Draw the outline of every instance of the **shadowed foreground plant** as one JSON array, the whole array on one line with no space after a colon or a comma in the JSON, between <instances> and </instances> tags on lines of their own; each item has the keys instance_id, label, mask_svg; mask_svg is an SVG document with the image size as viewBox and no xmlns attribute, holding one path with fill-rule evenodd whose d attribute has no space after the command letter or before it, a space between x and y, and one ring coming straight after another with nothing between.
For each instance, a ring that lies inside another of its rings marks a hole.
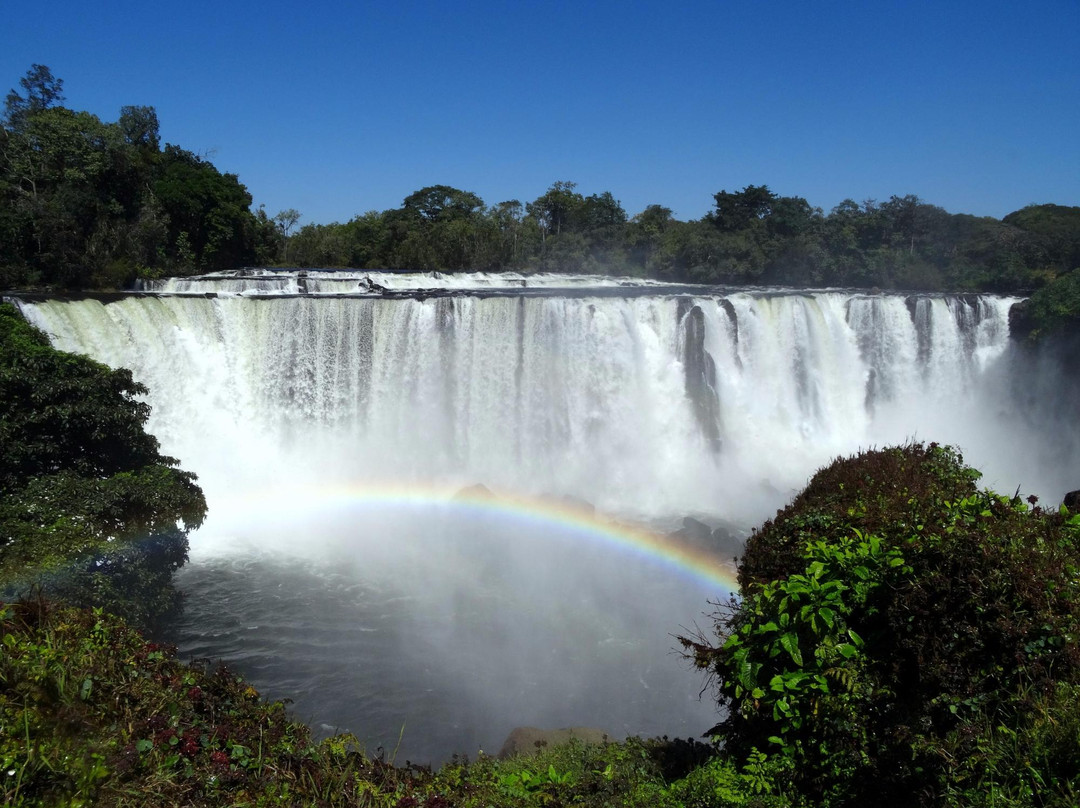
<instances>
[{"instance_id":1,"label":"shadowed foreground plant","mask_svg":"<svg viewBox=\"0 0 1080 808\"><path fill-rule=\"evenodd\" d=\"M1066 741L1067 755L1048 740L1054 727L1077 725L1077 703L1053 694L1080 684L1080 517L1035 507L976 488L977 475L955 451L931 444L868 452L822 469L797 499L750 538L739 572L742 598L716 617L717 644L701 636L683 641L696 663L710 672L727 717L716 730L726 752L744 760L761 753L791 761L792 786L814 804L938 805L971 787L1014 795L1010 805L1070 805L1080 779L1080 738Z\"/></svg>"}]
</instances>

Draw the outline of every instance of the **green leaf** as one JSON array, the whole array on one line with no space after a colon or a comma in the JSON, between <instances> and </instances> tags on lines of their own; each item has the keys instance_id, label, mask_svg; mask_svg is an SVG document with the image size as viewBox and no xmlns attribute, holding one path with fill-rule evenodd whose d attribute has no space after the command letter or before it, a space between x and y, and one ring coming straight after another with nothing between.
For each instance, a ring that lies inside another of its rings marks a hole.
<instances>
[{"instance_id":1,"label":"green leaf","mask_svg":"<svg viewBox=\"0 0 1080 808\"><path fill-rule=\"evenodd\" d=\"M151 751L153 748L153 742L148 739L141 739L135 742L135 749L140 753L145 753Z\"/></svg>"},{"instance_id":2,"label":"green leaf","mask_svg":"<svg viewBox=\"0 0 1080 808\"><path fill-rule=\"evenodd\" d=\"M803 659L798 644L796 635L789 633L781 636L780 641L781 645L788 653L791 657L794 663L799 666L803 666Z\"/></svg>"}]
</instances>

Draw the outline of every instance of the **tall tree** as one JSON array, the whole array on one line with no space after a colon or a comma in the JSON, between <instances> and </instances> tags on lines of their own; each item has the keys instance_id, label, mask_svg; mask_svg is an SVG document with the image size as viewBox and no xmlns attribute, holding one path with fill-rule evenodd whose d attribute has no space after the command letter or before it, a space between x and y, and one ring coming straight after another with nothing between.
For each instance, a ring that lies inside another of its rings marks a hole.
<instances>
[{"instance_id":1,"label":"tall tree","mask_svg":"<svg viewBox=\"0 0 1080 808\"><path fill-rule=\"evenodd\" d=\"M281 235L282 247L282 261L287 263L288 259L288 242L291 229L298 223L301 217L301 213L295 209L291 208L278 212L273 218L274 223Z\"/></svg>"},{"instance_id":2,"label":"tall tree","mask_svg":"<svg viewBox=\"0 0 1080 808\"><path fill-rule=\"evenodd\" d=\"M750 185L737 192L720 191L714 195L715 209L712 215L712 221L718 229L724 232L733 232L748 228L756 221L763 220L770 215L776 196L767 186L756 186Z\"/></svg>"},{"instance_id":3,"label":"tall tree","mask_svg":"<svg viewBox=\"0 0 1080 808\"><path fill-rule=\"evenodd\" d=\"M403 203L404 209L417 211L426 221L432 222L466 218L479 211L483 206L483 202L476 194L444 185L436 185L423 188L406 197Z\"/></svg>"},{"instance_id":4,"label":"tall tree","mask_svg":"<svg viewBox=\"0 0 1080 808\"><path fill-rule=\"evenodd\" d=\"M7 95L5 101L5 119L8 125L14 129L20 129L29 116L58 104L65 100L63 93L63 81L53 76L51 70L46 66L34 63L19 83L25 93L25 97L12 88Z\"/></svg>"},{"instance_id":5,"label":"tall tree","mask_svg":"<svg viewBox=\"0 0 1080 808\"><path fill-rule=\"evenodd\" d=\"M122 107L117 124L123 135L126 143L133 146L145 148L156 152L159 147L159 122L156 110L151 106L134 106L128 105Z\"/></svg>"},{"instance_id":6,"label":"tall tree","mask_svg":"<svg viewBox=\"0 0 1080 808\"><path fill-rule=\"evenodd\" d=\"M579 217L585 201L581 194L575 192L576 182L556 181L546 193L527 206L528 212L539 224L544 235L559 235L565 230L576 230L579 222Z\"/></svg>"}]
</instances>

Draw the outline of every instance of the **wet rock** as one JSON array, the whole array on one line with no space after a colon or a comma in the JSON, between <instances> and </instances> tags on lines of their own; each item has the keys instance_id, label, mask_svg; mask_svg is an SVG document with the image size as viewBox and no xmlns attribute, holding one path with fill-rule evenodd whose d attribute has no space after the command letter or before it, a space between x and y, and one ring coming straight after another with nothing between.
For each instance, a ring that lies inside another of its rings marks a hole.
<instances>
[{"instance_id":1,"label":"wet rock","mask_svg":"<svg viewBox=\"0 0 1080 808\"><path fill-rule=\"evenodd\" d=\"M745 541L738 533L724 526L719 526L713 530L711 537L711 544L714 549L725 558L737 558L743 554L745 547Z\"/></svg>"},{"instance_id":2,"label":"wet rock","mask_svg":"<svg viewBox=\"0 0 1080 808\"><path fill-rule=\"evenodd\" d=\"M673 533L672 535L682 540L686 541L702 546L711 546L711 537L714 529L707 524L690 516L683 518L683 527Z\"/></svg>"},{"instance_id":3,"label":"wet rock","mask_svg":"<svg viewBox=\"0 0 1080 808\"><path fill-rule=\"evenodd\" d=\"M1063 501L1064 506L1072 513L1080 513L1080 490L1075 490L1065 494Z\"/></svg>"},{"instance_id":4,"label":"wet rock","mask_svg":"<svg viewBox=\"0 0 1080 808\"><path fill-rule=\"evenodd\" d=\"M461 489L452 497L453 501L474 500L492 500L497 498L493 492L483 484L478 483Z\"/></svg>"},{"instance_id":5,"label":"wet rock","mask_svg":"<svg viewBox=\"0 0 1080 808\"><path fill-rule=\"evenodd\" d=\"M694 305L685 315L683 322L685 333L684 349L685 389L703 433L713 452L719 453L722 447L720 424L720 404L717 389L717 372L714 360L705 347L705 315L699 306Z\"/></svg>"}]
</instances>

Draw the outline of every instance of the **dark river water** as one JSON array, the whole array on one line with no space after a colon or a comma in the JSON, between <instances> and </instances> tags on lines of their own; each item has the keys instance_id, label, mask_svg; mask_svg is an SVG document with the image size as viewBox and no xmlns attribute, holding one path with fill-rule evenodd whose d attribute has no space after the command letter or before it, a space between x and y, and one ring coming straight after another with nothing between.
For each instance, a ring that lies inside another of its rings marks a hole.
<instances>
[{"instance_id":1,"label":"dark river water","mask_svg":"<svg viewBox=\"0 0 1080 808\"><path fill-rule=\"evenodd\" d=\"M315 554L302 544L288 553L272 542L261 548L196 537L192 560L177 580L187 596L185 614L165 632L185 658L224 660L268 697L292 699L291 712L320 735L353 732L373 754L381 747L388 758L435 764L455 754L495 753L514 726L596 726L619 738L629 735L699 736L715 723L715 707L698 694L705 680L679 656L675 635L699 623L722 590L697 576L613 546L596 546L570 530L500 524L498 520L451 520L413 515L411 527L398 524L387 543L350 542L344 521L333 528L341 542L323 542Z\"/></svg>"}]
</instances>

